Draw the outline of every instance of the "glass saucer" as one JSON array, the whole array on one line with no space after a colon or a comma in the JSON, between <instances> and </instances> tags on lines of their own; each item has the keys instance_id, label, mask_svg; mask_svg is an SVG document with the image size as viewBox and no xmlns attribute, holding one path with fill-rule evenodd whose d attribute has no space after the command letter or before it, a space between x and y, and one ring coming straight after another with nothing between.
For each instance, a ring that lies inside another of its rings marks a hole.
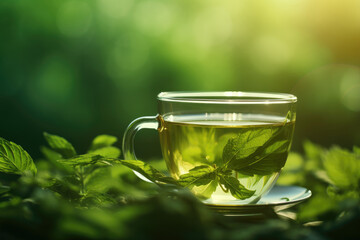
<instances>
[{"instance_id":1,"label":"glass saucer","mask_svg":"<svg viewBox=\"0 0 360 240\"><path fill-rule=\"evenodd\" d=\"M232 201L222 202L214 201L209 199L202 202L208 207L220 213L227 215L254 215L263 214L270 211L275 213L293 206L311 197L312 194L310 190L302 187L296 186L283 186L275 185L268 194L264 195L256 204L237 204Z\"/></svg>"}]
</instances>

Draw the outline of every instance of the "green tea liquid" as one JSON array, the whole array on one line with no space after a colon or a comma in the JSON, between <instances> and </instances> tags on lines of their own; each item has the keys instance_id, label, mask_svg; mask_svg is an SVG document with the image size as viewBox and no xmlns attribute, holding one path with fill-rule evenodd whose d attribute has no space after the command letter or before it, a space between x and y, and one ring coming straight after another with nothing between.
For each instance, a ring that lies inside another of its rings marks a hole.
<instances>
[{"instance_id":1,"label":"green tea liquid","mask_svg":"<svg viewBox=\"0 0 360 240\"><path fill-rule=\"evenodd\" d=\"M256 149L264 155L262 162L256 162L238 171L231 169L231 176L236 178L245 187L250 190L255 191L253 195L247 199L240 200L233 197L228 190L218 183L211 187L216 190L209 192L210 184L199 186L192 186L191 191L196 195L204 200L207 200L213 203L228 201L235 201L243 203L254 203L258 201L260 197L270 189L279 175L281 169L285 163L290 146L294 127L294 122L288 120L280 117L263 115L246 114L206 114L202 115L165 116L160 133L160 140L164 159L170 172L174 178L179 179L181 175L185 174L195 167L205 165L220 167L224 165L224 147L228 144L230 139L235 139L244 133L246 136L259 135L257 138L252 138L244 139L243 141L261 141L261 133L266 131L277 133L276 137L270 138L264 145L265 149ZM284 147L281 149L273 150L280 142ZM246 151L250 149L239 149L236 152ZM250 156L256 158L256 152Z\"/></svg>"}]
</instances>

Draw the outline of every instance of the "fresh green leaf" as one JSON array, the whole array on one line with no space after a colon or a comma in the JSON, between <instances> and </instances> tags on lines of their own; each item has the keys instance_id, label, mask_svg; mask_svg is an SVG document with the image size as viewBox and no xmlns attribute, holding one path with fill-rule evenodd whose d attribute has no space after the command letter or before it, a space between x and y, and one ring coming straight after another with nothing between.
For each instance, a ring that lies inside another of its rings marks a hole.
<instances>
[{"instance_id":1,"label":"fresh green leaf","mask_svg":"<svg viewBox=\"0 0 360 240\"><path fill-rule=\"evenodd\" d=\"M315 169L320 169L323 167L322 164L322 160L324 152L324 149L320 146L309 141L305 141L303 145L305 153L306 160L305 165L305 169L309 171L313 171Z\"/></svg>"},{"instance_id":2,"label":"fresh green leaf","mask_svg":"<svg viewBox=\"0 0 360 240\"><path fill-rule=\"evenodd\" d=\"M143 162L139 160L119 160L120 163L139 173L151 181L157 183L162 183L173 184L177 185L177 181L172 178L167 176L154 168L150 165Z\"/></svg>"},{"instance_id":3,"label":"fresh green leaf","mask_svg":"<svg viewBox=\"0 0 360 240\"><path fill-rule=\"evenodd\" d=\"M105 193L97 192L91 192L93 191L89 192L84 196L82 197L80 201L83 206L94 207L105 207L112 206L116 204L116 200L111 196Z\"/></svg>"},{"instance_id":4,"label":"fresh green leaf","mask_svg":"<svg viewBox=\"0 0 360 240\"><path fill-rule=\"evenodd\" d=\"M47 160L57 160L62 158L62 155L57 152L52 150L53 149L47 148L49 147L42 146L40 149L40 150L43 154Z\"/></svg>"},{"instance_id":5,"label":"fresh green leaf","mask_svg":"<svg viewBox=\"0 0 360 240\"><path fill-rule=\"evenodd\" d=\"M103 162L108 164L110 166L109 159L103 157L103 156L95 154L82 154L84 155L79 155L72 158L66 159L58 159L57 162L58 162L65 165L74 166L83 165L94 164L99 162Z\"/></svg>"},{"instance_id":6,"label":"fresh green leaf","mask_svg":"<svg viewBox=\"0 0 360 240\"><path fill-rule=\"evenodd\" d=\"M81 198L81 195L79 194L80 190L80 187L78 183L76 182L74 182L73 178L66 178L62 179L54 179L53 184L48 187L51 190L59 194L63 197L67 199L76 200Z\"/></svg>"},{"instance_id":7,"label":"fresh green leaf","mask_svg":"<svg viewBox=\"0 0 360 240\"><path fill-rule=\"evenodd\" d=\"M266 156L271 155L269 154L280 153L288 152L289 148L289 145L290 141L288 140L279 140L281 141L277 141L266 147L262 153Z\"/></svg>"},{"instance_id":8,"label":"fresh green leaf","mask_svg":"<svg viewBox=\"0 0 360 240\"><path fill-rule=\"evenodd\" d=\"M218 186L218 182L217 180L213 180L209 183L205 185L197 186L193 187L197 189L195 191L197 196L198 197L202 199L209 199Z\"/></svg>"},{"instance_id":9,"label":"fresh green leaf","mask_svg":"<svg viewBox=\"0 0 360 240\"><path fill-rule=\"evenodd\" d=\"M219 176L220 180L220 183L225 189L227 191L229 190L233 197L237 198L242 200L250 198L256 192L246 188L241 184L237 178L231 176L225 175L221 175Z\"/></svg>"},{"instance_id":10,"label":"fresh green leaf","mask_svg":"<svg viewBox=\"0 0 360 240\"><path fill-rule=\"evenodd\" d=\"M247 158L256 152L257 148L264 146L264 144L272 138L274 133L272 128L260 128L258 129L250 129L242 133L237 135L236 137L230 138L224 148L223 153L223 160L225 164L231 169L235 168L240 169L249 165L257 161L259 156L255 156L254 158Z\"/></svg>"},{"instance_id":11,"label":"fresh green leaf","mask_svg":"<svg viewBox=\"0 0 360 240\"><path fill-rule=\"evenodd\" d=\"M90 147L89 152L106 147L112 146L112 145L118 141L118 138L114 136L108 135L100 135L96 137L95 137Z\"/></svg>"},{"instance_id":12,"label":"fresh green leaf","mask_svg":"<svg viewBox=\"0 0 360 240\"><path fill-rule=\"evenodd\" d=\"M10 141L0 138L0 171L2 172L14 174L23 174L28 171L36 175L37 169L32 159L28 153L20 146Z\"/></svg>"},{"instance_id":13,"label":"fresh green leaf","mask_svg":"<svg viewBox=\"0 0 360 240\"><path fill-rule=\"evenodd\" d=\"M331 198L337 201L342 201L350 199L356 200L360 200L360 191L357 189L341 189L338 187L333 185L329 185L326 189L326 194Z\"/></svg>"},{"instance_id":14,"label":"fresh green leaf","mask_svg":"<svg viewBox=\"0 0 360 240\"><path fill-rule=\"evenodd\" d=\"M178 181L179 184L184 187L191 187L195 185L195 186L206 185L210 183L210 181L214 180L216 176L215 168L206 165L203 165L195 167L192 169L188 171L190 172L182 175L181 175Z\"/></svg>"},{"instance_id":15,"label":"fresh green leaf","mask_svg":"<svg viewBox=\"0 0 360 240\"><path fill-rule=\"evenodd\" d=\"M267 155L267 156L263 158L259 161L247 167L237 170L238 172L243 174L252 176L253 174L264 175L268 175L272 173L280 171L281 168L283 168L286 162L287 157L288 153L287 152L283 152L283 153Z\"/></svg>"},{"instance_id":16,"label":"fresh green leaf","mask_svg":"<svg viewBox=\"0 0 360 240\"><path fill-rule=\"evenodd\" d=\"M239 172L239 173L252 176L254 174L267 175L279 171L285 165L290 142L286 137L290 132L291 129L285 125L281 128L267 128L248 131L243 134L240 134L236 137L230 139L224 149L223 156L224 159L228 168ZM285 138L287 140L281 140Z\"/></svg>"},{"instance_id":17,"label":"fresh green leaf","mask_svg":"<svg viewBox=\"0 0 360 240\"><path fill-rule=\"evenodd\" d=\"M106 147L100 148L99 148L95 150L90 152L91 154L98 155L108 158L117 158L119 157L121 152L119 148L111 146Z\"/></svg>"},{"instance_id":18,"label":"fresh green leaf","mask_svg":"<svg viewBox=\"0 0 360 240\"><path fill-rule=\"evenodd\" d=\"M70 158L75 156L76 154L76 152L72 144L62 137L55 135L50 134L45 132L44 135L45 138L51 148L55 151L59 153L65 158Z\"/></svg>"},{"instance_id":19,"label":"fresh green leaf","mask_svg":"<svg viewBox=\"0 0 360 240\"><path fill-rule=\"evenodd\" d=\"M124 193L128 194L135 198L139 197L143 197L147 194L144 191L143 186L147 189L153 188L155 184L147 184L139 179L134 175L133 171L129 168L125 167L121 164L115 164L111 166L103 166L95 169L90 172L84 179L84 183L86 187L87 194L92 192L103 193L111 192L116 198L120 197Z\"/></svg>"},{"instance_id":20,"label":"fresh green leaf","mask_svg":"<svg viewBox=\"0 0 360 240\"><path fill-rule=\"evenodd\" d=\"M254 174L263 175L267 175L276 172L280 171L284 166L286 162L288 154L289 142L288 140L283 140L275 142L271 145L263 148L259 148L262 152L257 150L258 154L259 161L255 162L255 163L243 168L239 169L233 169L240 173L252 176Z\"/></svg>"},{"instance_id":21,"label":"fresh green leaf","mask_svg":"<svg viewBox=\"0 0 360 240\"><path fill-rule=\"evenodd\" d=\"M94 170L89 174L86 177L84 182L86 185L87 190L100 192L106 192L109 188L113 186L113 179L111 179L111 168L109 167L102 167ZM109 179L110 177L111 181Z\"/></svg>"},{"instance_id":22,"label":"fresh green leaf","mask_svg":"<svg viewBox=\"0 0 360 240\"><path fill-rule=\"evenodd\" d=\"M357 188L359 184L360 178L360 158L354 154L344 149L337 147L332 147L323 157L323 161L324 167L328 176L335 185L341 188Z\"/></svg>"},{"instance_id":23,"label":"fresh green leaf","mask_svg":"<svg viewBox=\"0 0 360 240\"><path fill-rule=\"evenodd\" d=\"M222 158L224 149L229 140L229 139L238 137L237 136L237 134L233 133L225 133L219 137L214 150L215 153L217 158L219 158L217 162L219 165L223 163Z\"/></svg>"},{"instance_id":24,"label":"fresh green leaf","mask_svg":"<svg viewBox=\"0 0 360 240\"><path fill-rule=\"evenodd\" d=\"M318 194L313 197L309 199L306 203L300 206L300 210L298 214L297 219L302 222L304 222L318 220L318 217L325 214L330 212L337 208L336 204L337 205L336 201L335 201L323 192L319 192Z\"/></svg>"}]
</instances>

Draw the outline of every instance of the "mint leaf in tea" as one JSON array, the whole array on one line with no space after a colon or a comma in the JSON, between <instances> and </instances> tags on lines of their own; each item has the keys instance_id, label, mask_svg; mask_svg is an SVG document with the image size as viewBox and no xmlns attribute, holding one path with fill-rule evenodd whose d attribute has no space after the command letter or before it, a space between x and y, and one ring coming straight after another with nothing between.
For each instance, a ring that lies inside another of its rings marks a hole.
<instances>
[{"instance_id":1,"label":"mint leaf in tea","mask_svg":"<svg viewBox=\"0 0 360 240\"><path fill-rule=\"evenodd\" d=\"M206 115L186 115L165 117L160 135L160 139L164 157L170 172L180 185L190 188L200 198L217 201L240 200L244 203L256 202L262 194L268 191L273 183L277 178L281 169L285 164L290 146L295 122L280 117L272 116L248 114L208 114Z\"/></svg>"}]
</instances>

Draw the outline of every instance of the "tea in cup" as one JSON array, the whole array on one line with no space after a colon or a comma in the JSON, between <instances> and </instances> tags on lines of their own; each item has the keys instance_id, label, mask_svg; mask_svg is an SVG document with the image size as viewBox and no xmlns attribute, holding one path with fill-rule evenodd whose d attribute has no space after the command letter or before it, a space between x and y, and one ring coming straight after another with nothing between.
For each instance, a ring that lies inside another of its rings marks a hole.
<instances>
[{"instance_id":1,"label":"tea in cup","mask_svg":"<svg viewBox=\"0 0 360 240\"><path fill-rule=\"evenodd\" d=\"M209 204L231 203L235 205L255 203L272 188L285 164L291 144L294 130L296 113L295 111L296 97L290 94L271 93L235 92L165 92L158 95L159 112L157 116L139 118L131 123L124 137L124 151L125 159L135 159L133 148L133 139L136 132L143 128L158 129L163 157L172 177L189 189L200 199Z\"/></svg>"}]
</instances>

